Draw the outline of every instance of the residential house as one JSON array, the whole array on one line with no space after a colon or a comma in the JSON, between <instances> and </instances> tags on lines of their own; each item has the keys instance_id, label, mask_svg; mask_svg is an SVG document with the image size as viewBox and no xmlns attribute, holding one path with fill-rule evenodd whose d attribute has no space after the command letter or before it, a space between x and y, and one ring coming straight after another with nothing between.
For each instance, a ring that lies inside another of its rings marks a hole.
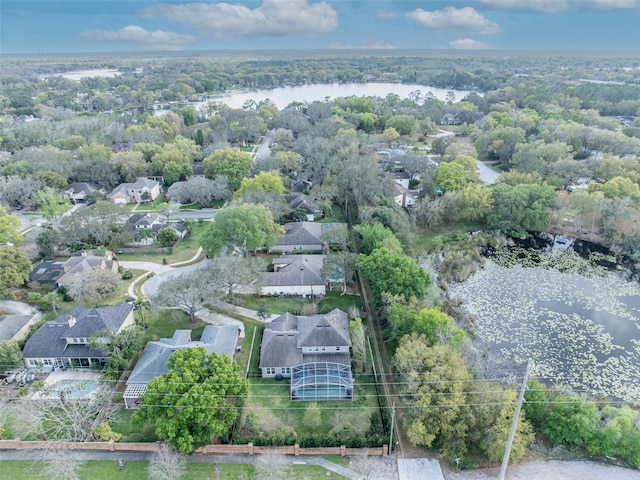
<instances>
[{"instance_id":1,"label":"residential house","mask_svg":"<svg viewBox=\"0 0 640 480\"><path fill-rule=\"evenodd\" d=\"M462 123L456 114L450 113L446 113L441 117L440 122L441 125L459 125Z\"/></svg>"},{"instance_id":2,"label":"residential house","mask_svg":"<svg viewBox=\"0 0 640 480\"><path fill-rule=\"evenodd\" d=\"M107 252L106 256L101 256L93 255L88 252L83 252L79 255L75 255L71 257L62 265L63 269L63 273L57 278L56 283L59 287L62 286L67 287L75 283L82 282L86 274L91 271L107 269L117 274L119 265L117 261L113 259L112 252Z\"/></svg>"},{"instance_id":3,"label":"residential house","mask_svg":"<svg viewBox=\"0 0 640 480\"><path fill-rule=\"evenodd\" d=\"M274 268L273 272L262 273L260 280L259 295L297 295L304 297L324 296L326 292L326 286L321 274L324 261L324 255L292 255L288 256L284 255L273 259L272 263Z\"/></svg>"},{"instance_id":4,"label":"residential house","mask_svg":"<svg viewBox=\"0 0 640 480\"><path fill-rule=\"evenodd\" d=\"M34 309L30 312L25 314L23 308L13 308L13 302L4 302L0 316L0 341L21 340L25 340L30 326L34 324L40 319L41 315ZM25 304L17 304L22 306Z\"/></svg>"},{"instance_id":5,"label":"residential house","mask_svg":"<svg viewBox=\"0 0 640 480\"><path fill-rule=\"evenodd\" d=\"M291 378L290 389L290 399L295 400L351 400L353 396L353 380L351 369L349 320L347 315L343 310L335 309L327 314L308 316L297 316L287 313L266 324L261 347L259 367L263 378Z\"/></svg>"},{"instance_id":6,"label":"residential house","mask_svg":"<svg viewBox=\"0 0 640 480\"><path fill-rule=\"evenodd\" d=\"M395 203L402 207L408 208L412 208L418 199L419 191L410 190L401 185L397 183L395 185L395 194L393 198Z\"/></svg>"},{"instance_id":7,"label":"residential house","mask_svg":"<svg viewBox=\"0 0 640 480\"><path fill-rule=\"evenodd\" d=\"M34 267L30 273L30 281L34 281L39 283L42 285L56 285L58 280L64 273L64 262L48 260L39 263Z\"/></svg>"},{"instance_id":8,"label":"residential house","mask_svg":"<svg viewBox=\"0 0 640 480\"><path fill-rule=\"evenodd\" d=\"M88 346L91 337L99 332L106 331L112 334L118 334L128 327L135 324L133 306L125 301L117 305L97 308L75 307L68 312L60 315L54 320L44 323L27 341L23 350L23 359L27 368L89 368L104 365L106 361L105 354L101 351Z\"/></svg>"},{"instance_id":9,"label":"residential house","mask_svg":"<svg viewBox=\"0 0 640 480\"><path fill-rule=\"evenodd\" d=\"M161 186L159 181L140 177L133 183L123 183L117 186L108 196L111 202L117 204L138 203L142 203L146 201L153 201L161 194Z\"/></svg>"},{"instance_id":10,"label":"residential house","mask_svg":"<svg viewBox=\"0 0 640 480\"><path fill-rule=\"evenodd\" d=\"M134 231L140 229L151 229L155 225L159 225L166 226L167 218L159 214L151 213L133 213L126 221L125 228L130 231Z\"/></svg>"},{"instance_id":11,"label":"residential house","mask_svg":"<svg viewBox=\"0 0 640 480\"><path fill-rule=\"evenodd\" d=\"M395 172L394 175L394 182L408 190L411 178L411 176L407 172L401 171L403 172Z\"/></svg>"},{"instance_id":12,"label":"residential house","mask_svg":"<svg viewBox=\"0 0 640 480\"><path fill-rule=\"evenodd\" d=\"M307 216L307 221L311 222L323 216L323 209L318 203L305 194L297 192L299 193L294 193L286 194L283 196L292 210L304 210Z\"/></svg>"},{"instance_id":13,"label":"residential house","mask_svg":"<svg viewBox=\"0 0 640 480\"><path fill-rule=\"evenodd\" d=\"M290 187L290 192L295 193L302 193L311 189L313 185L311 181L305 180L296 180Z\"/></svg>"},{"instance_id":14,"label":"residential house","mask_svg":"<svg viewBox=\"0 0 640 480\"><path fill-rule=\"evenodd\" d=\"M327 243L325 232L331 229L345 224L339 223L294 222L284 224L285 234L277 238L275 245L269 248L270 253L276 251L287 253L297 250L301 250L322 252L331 242L330 238Z\"/></svg>"},{"instance_id":15,"label":"residential house","mask_svg":"<svg viewBox=\"0 0 640 480\"><path fill-rule=\"evenodd\" d=\"M191 341L191 330L176 330L172 338L162 338L157 341L148 342L126 383L126 387L123 398L127 409L138 409L139 399L145 392L149 381L158 376L165 374L168 370L167 362L172 353L179 349L198 347L204 347L207 354L214 353L227 356L232 360L237 348L239 333L238 327L233 325L206 325L199 341Z\"/></svg>"},{"instance_id":16,"label":"residential house","mask_svg":"<svg viewBox=\"0 0 640 480\"><path fill-rule=\"evenodd\" d=\"M97 184L86 182L73 182L66 187L62 192L65 198L69 199L73 204L82 204L87 203L88 198L92 193L97 192L105 193Z\"/></svg>"}]
</instances>

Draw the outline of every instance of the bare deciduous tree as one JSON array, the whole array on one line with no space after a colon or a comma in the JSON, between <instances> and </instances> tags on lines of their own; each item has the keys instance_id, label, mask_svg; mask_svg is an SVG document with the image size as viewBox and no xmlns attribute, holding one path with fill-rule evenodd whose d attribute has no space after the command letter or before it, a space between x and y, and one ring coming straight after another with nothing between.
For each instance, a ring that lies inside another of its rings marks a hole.
<instances>
[{"instance_id":1,"label":"bare deciduous tree","mask_svg":"<svg viewBox=\"0 0 640 480\"><path fill-rule=\"evenodd\" d=\"M186 472L186 458L184 454L172 449L167 444L162 444L159 450L155 452L151 455L147 469L150 479L157 480L179 480Z\"/></svg>"},{"instance_id":2,"label":"bare deciduous tree","mask_svg":"<svg viewBox=\"0 0 640 480\"><path fill-rule=\"evenodd\" d=\"M357 477L361 480L385 480L391 478L396 478L397 475L392 463L385 462L382 458L368 455L350 457L349 464L350 468L356 471L361 476Z\"/></svg>"},{"instance_id":3,"label":"bare deciduous tree","mask_svg":"<svg viewBox=\"0 0 640 480\"><path fill-rule=\"evenodd\" d=\"M206 302L210 302L215 292L220 286L215 278L202 268L167 280L161 284L156 295L151 300L152 304L159 307L180 309L189 315L191 321L194 321L197 313L204 305Z\"/></svg>"},{"instance_id":4,"label":"bare deciduous tree","mask_svg":"<svg viewBox=\"0 0 640 480\"><path fill-rule=\"evenodd\" d=\"M215 258L212 262L210 267L212 276L218 280L224 287L230 300L232 299L237 288L244 285L248 285L257 279L261 272L265 272L265 264L263 260L255 257L222 256Z\"/></svg>"},{"instance_id":5,"label":"bare deciduous tree","mask_svg":"<svg viewBox=\"0 0 640 480\"><path fill-rule=\"evenodd\" d=\"M280 480L290 477L291 465L287 460L285 455L274 451L260 454L255 463L255 467L254 480Z\"/></svg>"}]
</instances>

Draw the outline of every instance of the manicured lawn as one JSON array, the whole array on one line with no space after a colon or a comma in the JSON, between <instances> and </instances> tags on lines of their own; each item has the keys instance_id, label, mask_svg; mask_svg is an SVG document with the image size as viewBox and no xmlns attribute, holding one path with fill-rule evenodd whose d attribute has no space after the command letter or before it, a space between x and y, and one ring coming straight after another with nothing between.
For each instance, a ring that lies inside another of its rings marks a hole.
<instances>
[{"instance_id":1,"label":"manicured lawn","mask_svg":"<svg viewBox=\"0 0 640 480\"><path fill-rule=\"evenodd\" d=\"M117 255L117 259L123 261L145 261L159 263L163 263L164 258L170 264L190 260L195 254L199 248L209 226L207 222L195 222L193 226L192 232L187 238L181 239L175 244L171 253L145 253L135 254L125 253Z\"/></svg>"},{"instance_id":2,"label":"manicured lawn","mask_svg":"<svg viewBox=\"0 0 640 480\"><path fill-rule=\"evenodd\" d=\"M149 422L143 426L134 426L131 418L135 410L126 409L122 407L119 413L119 417L117 421L112 423L111 426L114 431L124 435L122 442L154 442L159 440L155 433L155 426Z\"/></svg>"},{"instance_id":3,"label":"manicured lawn","mask_svg":"<svg viewBox=\"0 0 640 480\"><path fill-rule=\"evenodd\" d=\"M245 374L247 368L247 364L249 360L249 354L251 350L251 344L255 330L257 329L256 333L255 342L253 346L252 359L252 365L255 361L257 367L257 358L259 357L260 343L262 332L264 329L264 324L252 320L243 320L245 327L245 338L241 344L242 350L235 359L240 366L240 370L243 375Z\"/></svg>"},{"instance_id":4,"label":"manicured lawn","mask_svg":"<svg viewBox=\"0 0 640 480\"><path fill-rule=\"evenodd\" d=\"M192 330L192 339L199 339L204 328L207 324L201 321L197 321L194 323L189 322L189 316L178 310L159 310L154 312L145 311L145 318L147 326L143 336L145 343L155 337L164 338L169 338L173 336L175 330L182 329L188 329Z\"/></svg>"},{"instance_id":5,"label":"manicured lawn","mask_svg":"<svg viewBox=\"0 0 640 480\"><path fill-rule=\"evenodd\" d=\"M341 295L341 292L337 291L329 291L323 299L318 304L319 311L322 312L330 311L336 308L338 308L346 312L349 312L350 307L354 306L359 309L361 309L362 305L361 297L356 295Z\"/></svg>"},{"instance_id":6,"label":"manicured lawn","mask_svg":"<svg viewBox=\"0 0 640 480\"><path fill-rule=\"evenodd\" d=\"M127 462L124 469L117 471L117 461L88 461L79 469L79 479L84 480L147 480L147 462L139 461L131 461ZM187 474L182 478L190 480L208 480L212 479L229 480L250 480L254 474L254 466L249 464L228 464L188 463L187 468ZM40 465L31 466L33 462L22 460L18 461L2 461L2 474L3 478L19 480L37 478L42 474ZM327 475L328 471L321 467L313 465L293 465L292 474L288 477L293 480L300 479L318 480L328 478L345 478L334 473ZM216 471L217 466L219 470L219 477Z\"/></svg>"},{"instance_id":7,"label":"manicured lawn","mask_svg":"<svg viewBox=\"0 0 640 480\"><path fill-rule=\"evenodd\" d=\"M287 312L301 312L305 305L310 305L312 301L296 297L286 297L282 298L276 297L262 297L251 295L239 295L237 296L243 300L242 306L249 309L258 310L263 302L266 306L268 311L273 314L281 314Z\"/></svg>"},{"instance_id":8,"label":"manicured lawn","mask_svg":"<svg viewBox=\"0 0 640 480\"><path fill-rule=\"evenodd\" d=\"M286 297L282 298L276 297L262 297L251 295L247 295L243 296L239 295L243 302L242 306L249 309L258 310L262 304L266 305L268 311L273 314L281 314L287 312L302 312L305 306L313 303L309 300L296 297ZM338 308L347 312L352 305L360 309L362 305L360 297L353 295L343 295L338 291L329 291L323 299L318 302L318 312L326 312Z\"/></svg>"}]
</instances>

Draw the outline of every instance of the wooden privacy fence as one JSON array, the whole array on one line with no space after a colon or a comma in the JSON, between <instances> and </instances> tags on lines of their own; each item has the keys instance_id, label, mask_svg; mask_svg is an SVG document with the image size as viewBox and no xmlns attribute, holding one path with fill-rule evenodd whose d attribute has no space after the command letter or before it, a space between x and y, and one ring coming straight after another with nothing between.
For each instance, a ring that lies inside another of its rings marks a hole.
<instances>
[{"instance_id":1,"label":"wooden privacy fence","mask_svg":"<svg viewBox=\"0 0 640 480\"><path fill-rule=\"evenodd\" d=\"M244 445L221 445L215 444L203 446L196 450L194 454L235 454L256 455L264 453L278 453L297 456L302 455L339 455L343 457L357 455L380 456L386 456L388 451L388 445L371 448L348 448L344 446L334 447L320 447L302 448L297 444L290 446L255 446L251 443ZM116 451L154 452L160 449L161 442L121 443L111 442L47 442L12 440L0 440L0 450L51 449L71 450Z\"/></svg>"}]
</instances>

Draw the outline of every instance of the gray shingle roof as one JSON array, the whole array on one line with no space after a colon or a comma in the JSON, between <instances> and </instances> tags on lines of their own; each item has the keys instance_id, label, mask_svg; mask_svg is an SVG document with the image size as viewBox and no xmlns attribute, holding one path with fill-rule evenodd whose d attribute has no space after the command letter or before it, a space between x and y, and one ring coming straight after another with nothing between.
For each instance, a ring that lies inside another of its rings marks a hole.
<instances>
[{"instance_id":1,"label":"gray shingle roof","mask_svg":"<svg viewBox=\"0 0 640 480\"><path fill-rule=\"evenodd\" d=\"M31 315L6 315L0 316L0 341L6 340L10 340L34 318L35 314Z\"/></svg>"},{"instance_id":2,"label":"gray shingle roof","mask_svg":"<svg viewBox=\"0 0 640 480\"><path fill-rule=\"evenodd\" d=\"M65 338L88 338L103 329L114 332L119 330L134 307L126 302L113 306L88 309L78 305L68 312L59 316L54 320L47 322L31 336L25 345L23 352L23 358L44 358L81 356L80 357L96 356L100 357L105 355L81 345L76 344L67 346ZM77 320L74 326L69 326L69 317L73 317ZM80 349L72 356L69 349Z\"/></svg>"},{"instance_id":3,"label":"gray shingle roof","mask_svg":"<svg viewBox=\"0 0 640 480\"><path fill-rule=\"evenodd\" d=\"M284 314L266 325L261 346L259 367L291 367L304 363L315 361L307 359L320 357L320 361L335 361L342 364L350 365L350 359L349 352L320 354L303 354L302 347L311 346L351 346L347 313L335 308L328 315L296 316L289 313Z\"/></svg>"},{"instance_id":4,"label":"gray shingle roof","mask_svg":"<svg viewBox=\"0 0 640 480\"><path fill-rule=\"evenodd\" d=\"M57 261L43 261L34 267L30 274L30 280L34 281L43 282L54 282L64 271L63 262Z\"/></svg>"},{"instance_id":5,"label":"gray shingle roof","mask_svg":"<svg viewBox=\"0 0 640 480\"><path fill-rule=\"evenodd\" d=\"M168 370L167 362L172 353L178 349L185 348L204 347L207 353L216 353L220 355L225 355L232 359L234 354L238 335L238 327L231 325L207 325L203 332L200 341L190 341L191 330L176 330L172 338L149 342L140 357L127 381L127 385L145 384L157 376L165 374Z\"/></svg>"},{"instance_id":6,"label":"gray shingle roof","mask_svg":"<svg viewBox=\"0 0 640 480\"><path fill-rule=\"evenodd\" d=\"M325 283L321 276L321 272L324 260L324 255L293 255L289 256L283 256L275 258L272 263L279 267L278 271L265 273L261 277L261 283L265 286L291 286L314 285L323 286Z\"/></svg>"}]
</instances>

